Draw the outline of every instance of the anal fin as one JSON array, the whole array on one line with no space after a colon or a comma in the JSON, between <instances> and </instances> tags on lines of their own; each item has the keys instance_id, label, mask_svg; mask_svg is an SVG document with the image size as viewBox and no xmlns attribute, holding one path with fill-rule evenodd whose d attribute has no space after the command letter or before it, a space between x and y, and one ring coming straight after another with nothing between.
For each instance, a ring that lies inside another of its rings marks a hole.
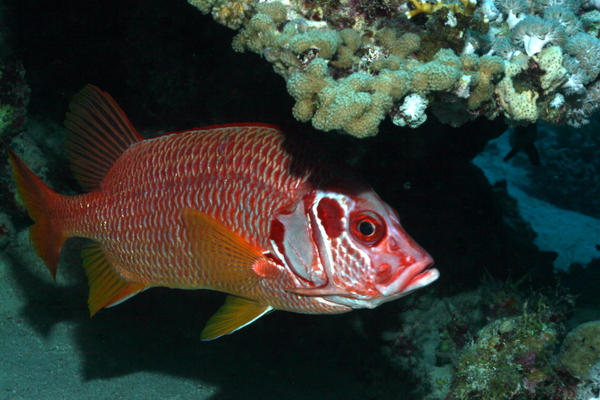
<instances>
[{"instance_id":1,"label":"anal fin","mask_svg":"<svg viewBox=\"0 0 600 400\"><path fill-rule=\"evenodd\" d=\"M229 334L248 325L272 310L272 307L260 304L256 302L236 296L228 295L224 304L209 320L201 335L201 340L205 341L215 339L223 335Z\"/></svg>"},{"instance_id":2,"label":"anal fin","mask_svg":"<svg viewBox=\"0 0 600 400\"><path fill-rule=\"evenodd\" d=\"M88 302L90 313L92 316L102 308L112 306L121 303L139 292L146 289L146 285L123 277L111 264L105 256L103 248L99 243L93 241L82 250L83 264L88 278L89 288L89 295Z\"/></svg>"}]
</instances>

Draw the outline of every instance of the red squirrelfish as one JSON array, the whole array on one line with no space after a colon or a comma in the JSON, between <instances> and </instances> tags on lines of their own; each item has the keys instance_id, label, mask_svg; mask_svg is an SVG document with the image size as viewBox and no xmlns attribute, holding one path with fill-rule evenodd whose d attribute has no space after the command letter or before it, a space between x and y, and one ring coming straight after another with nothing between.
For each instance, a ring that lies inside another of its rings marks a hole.
<instances>
[{"instance_id":1,"label":"red squirrelfish","mask_svg":"<svg viewBox=\"0 0 600 400\"><path fill-rule=\"evenodd\" d=\"M45 184L9 149L9 155L19 194L34 223L30 229L30 238L37 252L55 277L60 250L65 240L73 236L91 239L83 251L83 262L90 288L88 305L92 315L102 308L117 304L145 289L157 286L186 289L210 289L228 293L225 303L208 322L200 337L206 341L233 332L275 309L314 314L342 313L358 308L372 308L405 295L434 281L440 273L432 267L433 260L401 227L397 213L345 167L331 163L328 156L301 137L264 124L227 125L188 130L145 139L139 134L110 95L89 84L73 98L65 123L69 133L66 145L73 173L86 193L78 195L61 195Z\"/></svg>"}]
</instances>

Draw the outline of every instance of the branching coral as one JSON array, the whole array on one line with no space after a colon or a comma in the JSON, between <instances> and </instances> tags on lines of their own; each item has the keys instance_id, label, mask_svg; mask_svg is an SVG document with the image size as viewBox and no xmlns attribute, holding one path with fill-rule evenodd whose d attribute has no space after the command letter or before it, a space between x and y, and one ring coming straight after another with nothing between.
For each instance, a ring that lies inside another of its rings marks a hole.
<instances>
[{"instance_id":1,"label":"branching coral","mask_svg":"<svg viewBox=\"0 0 600 400\"><path fill-rule=\"evenodd\" d=\"M442 91L447 90L453 86L460 78L462 74L461 68L462 64L459 58L451 50L443 49L438 52L432 61L417 66L410 70L412 85L412 89L416 92L423 93L427 93L431 91Z\"/></svg>"},{"instance_id":2,"label":"branching coral","mask_svg":"<svg viewBox=\"0 0 600 400\"><path fill-rule=\"evenodd\" d=\"M254 4L254 0L237 0L235 1L227 0L218 2L214 5L211 12L214 20L232 29L239 29L245 21L247 22L253 10Z\"/></svg>"},{"instance_id":3,"label":"branching coral","mask_svg":"<svg viewBox=\"0 0 600 400\"><path fill-rule=\"evenodd\" d=\"M600 73L600 12L586 9L578 0L485 0L480 4L471 0L407 0L378 0L374 2L363 0L187 0L204 13L211 13L218 22L240 31L233 40L233 48L240 52L248 50L261 54L287 82L289 91L296 101L293 111L294 116L301 121L311 121L317 129L343 131L357 137L376 135L380 121L388 115L400 125L416 127L426 114L417 104L430 108L439 119L456 126L479 116L490 118L505 117L509 124L526 124L541 120L578 126L587 122L600 103L598 86L594 83Z\"/></svg>"}]
</instances>

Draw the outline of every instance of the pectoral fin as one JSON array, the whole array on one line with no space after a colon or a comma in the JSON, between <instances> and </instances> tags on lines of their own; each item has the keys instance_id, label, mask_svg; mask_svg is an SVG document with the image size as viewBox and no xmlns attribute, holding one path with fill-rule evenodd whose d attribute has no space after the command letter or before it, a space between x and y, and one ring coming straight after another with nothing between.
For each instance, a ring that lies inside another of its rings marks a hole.
<instances>
[{"instance_id":1,"label":"pectoral fin","mask_svg":"<svg viewBox=\"0 0 600 400\"><path fill-rule=\"evenodd\" d=\"M201 267L207 271L211 281L218 282L222 286L239 288L239 285L254 285L261 279L273 276L278 273L277 268L263 256L261 252L244 239L204 212L191 209L183 209L182 215L194 256L200 261Z\"/></svg>"},{"instance_id":2,"label":"pectoral fin","mask_svg":"<svg viewBox=\"0 0 600 400\"><path fill-rule=\"evenodd\" d=\"M201 335L201 340L205 341L215 339L223 335L229 334L248 325L273 309L269 306L262 305L254 301L231 295L226 298L225 303L209 320Z\"/></svg>"}]
</instances>

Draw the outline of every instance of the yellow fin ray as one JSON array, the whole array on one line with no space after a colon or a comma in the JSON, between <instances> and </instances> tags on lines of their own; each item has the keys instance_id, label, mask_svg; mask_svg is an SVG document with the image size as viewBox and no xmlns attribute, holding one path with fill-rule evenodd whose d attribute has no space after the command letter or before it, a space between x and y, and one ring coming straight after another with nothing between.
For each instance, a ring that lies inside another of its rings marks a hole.
<instances>
[{"instance_id":1,"label":"yellow fin ray","mask_svg":"<svg viewBox=\"0 0 600 400\"><path fill-rule=\"evenodd\" d=\"M111 306L119 303L146 289L146 285L126 278L119 274L107 259L101 246L99 243L93 241L82 250L83 263L89 283L89 297L88 302L90 314L93 315L102 308Z\"/></svg>"},{"instance_id":2,"label":"yellow fin ray","mask_svg":"<svg viewBox=\"0 0 600 400\"><path fill-rule=\"evenodd\" d=\"M209 320L201 335L201 339L205 341L215 339L223 335L229 334L248 325L273 309L270 306L262 305L254 301L231 295L228 295L224 304Z\"/></svg>"},{"instance_id":3,"label":"yellow fin ray","mask_svg":"<svg viewBox=\"0 0 600 400\"><path fill-rule=\"evenodd\" d=\"M210 277L211 281L220 283L226 287L239 289L241 285L253 286L260 280L277 272L277 268L268 268L269 263L262 253L241 237L204 212L191 209L183 209L182 215L194 256L199 260L202 267Z\"/></svg>"}]
</instances>

